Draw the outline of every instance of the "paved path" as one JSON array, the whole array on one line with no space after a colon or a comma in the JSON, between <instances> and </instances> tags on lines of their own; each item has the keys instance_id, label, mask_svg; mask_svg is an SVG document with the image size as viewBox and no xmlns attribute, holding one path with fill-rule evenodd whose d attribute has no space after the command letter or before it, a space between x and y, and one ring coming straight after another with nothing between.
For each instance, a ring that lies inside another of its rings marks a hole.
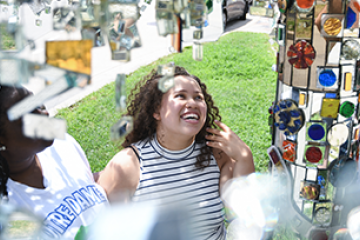
<instances>
[{"instance_id":1,"label":"paved path","mask_svg":"<svg viewBox=\"0 0 360 240\"><path fill-rule=\"evenodd\" d=\"M154 2L150 7L149 5L137 23L142 42L142 47L131 50L131 61L125 63L111 60L110 50L108 46L94 48L92 51L92 84L82 89L78 88L74 88L46 102L45 104L51 116L55 115L59 109L68 107L95 91L115 80L117 74L121 73L128 74L133 72L139 68L147 65L164 56L171 54L170 49L170 37L162 37L158 36L155 18ZM224 34L235 31L244 31L270 33L271 29L272 19L255 16L247 15L247 20L243 21L236 21L228 22ZM211 18L209 20L210 24L204 34L207 40L214 41L218 39L222 34L222 24ZM49 38L50 34L54 34L54 31L50 32L50 30L46 33L34 29L28 31L28 35L34 33L34 38L38 41L41 46L45 45L40 41L44 41ZM30 89L36 93L44 87L38 81L34 80L28 85ZM192 44L187 40L192 38L192 31L186 30L184 31L185 47ZM213 16L221 18L221 9L220 4L214 6ZM27 18L31 18L32 14L27 14ZM34 21L34 19L28 19L25 21ZM42 24L48 24L45 19Z\"/></svg>"}]
</instances>

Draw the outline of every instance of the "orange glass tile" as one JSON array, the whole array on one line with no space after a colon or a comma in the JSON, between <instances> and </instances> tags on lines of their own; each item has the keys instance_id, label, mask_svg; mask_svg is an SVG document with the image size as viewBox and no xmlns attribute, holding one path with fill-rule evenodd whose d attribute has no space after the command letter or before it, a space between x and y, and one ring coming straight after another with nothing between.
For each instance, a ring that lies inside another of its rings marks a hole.
<instances>
[{"instance_id":1,"label":"orange glass tile","mask_svg":"<svg viewBox=\"0 0 360 240\"><path fill-rule=\"evenodd\" d=\"M84 74L91 75L91 50L93 46L93 40L79 40L77 41L52 41L46 42L46 63L50 65L68 70L75 72Z\"/></svg>"},{"instance_id":2,"label":"orange glass tile","mask_svg":"<svg viewBox=\"0 0 360 240\"><path fill-rule=\"evenodd\" d=\"M314 0L297 0L297 3L298 7L305 9L312 7L314 3Z\"/></svg>"}]
</instances>

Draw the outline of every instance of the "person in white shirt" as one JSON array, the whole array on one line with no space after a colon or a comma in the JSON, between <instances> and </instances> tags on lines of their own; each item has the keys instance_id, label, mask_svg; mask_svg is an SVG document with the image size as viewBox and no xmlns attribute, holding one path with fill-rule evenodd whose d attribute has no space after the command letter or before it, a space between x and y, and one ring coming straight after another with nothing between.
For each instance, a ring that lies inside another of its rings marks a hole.
<instances>
[{"instance_id":1,"label":"person in white shirt","mask_svg":"<svg viewBox=\"0 0 360 240\"><path fill-rule=\"evenodd\" d=\"M94 221L96 216L107 206L107 199L105 191L96 183L87 159L81 147L70 135L66 135L65 140L46 140L29 138L23 135L22 128L22 118L13 121L9 121L6 110L32 93L25 89L3 86L0 89L0 196L8 200L9 204L31 211L42 219L44 225L42 233L44 237L67 239L73 239L78 235L83 235L82 231ZM36 109L31 113L49 115L43 107Z\"/></svg>"}]
</instances>

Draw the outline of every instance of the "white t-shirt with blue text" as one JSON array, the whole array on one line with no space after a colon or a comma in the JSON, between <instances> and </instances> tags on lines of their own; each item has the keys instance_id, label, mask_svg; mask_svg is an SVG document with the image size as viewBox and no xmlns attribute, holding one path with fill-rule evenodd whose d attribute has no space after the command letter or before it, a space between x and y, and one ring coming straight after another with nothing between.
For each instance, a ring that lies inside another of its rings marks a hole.
<instances>
[{"instance_id":1,"label":"white t-shirt with blue text","mask_svg":"<svg viewBox=\"0 0 360 240\"><path fill-rule=\"evenodd\" d=\"M94 181L92 173L87 159L81 147L70 135L66 135L66 140L55 140L52 146L37 154L42 168L45 189L34 188L9 179L7 184L9 196L9 204L24 208L32 212L44 220L44 227L43 234L49 238L74 239L78 233L81 226L85 227L90 225L101 211L108 205L105 191L98 185Z\"/></svg>"}]
</instances>

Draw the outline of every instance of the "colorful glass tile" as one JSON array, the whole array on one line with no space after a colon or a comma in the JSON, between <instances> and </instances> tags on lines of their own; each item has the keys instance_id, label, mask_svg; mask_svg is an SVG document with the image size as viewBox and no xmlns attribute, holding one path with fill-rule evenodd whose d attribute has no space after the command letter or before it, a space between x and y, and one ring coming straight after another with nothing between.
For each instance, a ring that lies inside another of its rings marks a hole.
<instances>
[{"instance_id":1,"label":"colorful glass tile","mask_svg":"<svg viewBox=\"0 0 360 240\"><path fill-rule=\"evenodd\" d=\"M328 18L325 22L323 26L325 33L331 36L335 36L339 34L342 28L342 25L340 19L336 18Z\"/></svg>"},{"instance_id":2,"label":"colorful glass tile","mask_svg":"<svg viewBox=\"0 0 360 240\"><path fill-rule=\"evenodd\" d=\"M319 196L320 188L318 184L308 181L302 181L300 184L300 197L303 198L310 200L317 200Z\"/></svg>"},{"instance_id":3,"label":"colorful glass tile","mask_svg":"<svg viewBox=\"0 0 360 240\"><path fill-rule=\"evenodd\" d=\"M347 72L346 74L345 72L345 79L344 90L346 91L350 91L352 88L352 73Z\"/></svg>"},{"instance_id":4,"label":"colorful glass tile","mask_svg":"<svg viewBox=\"0 0 360 240\"><path fill-rule=\"evenodd\" d=\"M299 104L300 106L304 106L306 103L306 97L307 97L306 93L300 93L299 96Z\"/></svg>"},{"instance_id":5,"label":"colorful glass tile","mask_svg":"<svg viewBox=\"0 0 360 240\"><path fill-rule=\"evenodd\" d=\"M311 11L314 5L315 1L316 0L296 0L295 5L299 12L307 12Z\"/></svg>"},{"instance_id":6,"label":"colorful glass tile","mask_svg":"<svg viewBox=\"0 0 360 240\"><path fill-rule=\"evenodd\" d=\"M288 1L286 0L278 0L278 4L279 10L280 12L285 13L287 9L288 5Z\"/></svg>"},{"instance_id":7,"label":"colorful glass tile","mask_svg":"<svg viewBox=\"0 0 360 240\"><path fill-rule=\"evenodd\" d=\"M314 141L318 141L323 139L325 135L325 129L323 125L319 124L315 123L317 124L313 124L308 128L308 132L307 133L310 139Z\"/></svg>"},{"instance_id":8,"label":"colorful glass tile","mask_svg":"<svg viewBox=\"0 0 360 240\"><path fill-rule=\"evenodd\" d=\"M307 149L305 155L307 161L311 162L312 163L317 163L321 160L323 156L321 151L319 147L313 146L308 148Z\"/></svg>"},{"instance_id":9,"label":"colorful glass tile","mask_svg":"<svg viewBox=\"0 0 360 240\"><path fill-rule=\"evenodd\" d=\"M336 83L337 79L337 78L335 74L332 70L328 69L324 69L319 75L319 82L322 86L326 87L330 87L334 85Z\"/></svg>"},{"instance_id":10,"label":"colorful glass tile","mask_svg":"<svg viewBox=\"0 0 360 240\"><path fill-rule=\"evenodd\" d=\"M50 65L68 70L75 72L82 73L89 75L91 74L91 50L93 46L93 40L80 40L78 41L52 41L46 42L46 63Z\"/></svg>"},{"instance_id":11,"label":"colorful glass tile","mask_svg":"<svg viewBox=\"0 0 360 240\"><path fill-rule=\"evenodd\" d=\"M282 154L283 159L288 160L286 161L294 162L296 158L296 144L293 142L286 140L284 140L282 145L283 147L283 156Z\"/></svg>"},{"instance_id":12,"label":"colorful glass tile","mask_svg":"<svg viewBox=\"0 0 360 240\"><path fill-rule=\"evenodd\" d=\"M295 44L290 46L288 51L287 52L288 60L290 64L294 67L299 69L303 69L307 68L312 65L313 61L315 58L316 54L314 49L312 45L306 41L304 40L300 40Z\"/></svg>"},{"instance_id":13,"label":"colorful glass tile","mask_svg":"<svg viewBox=\"0 0 360 240\"><path fill-rule=\"evenodd\" d=\"M339 123L332 126L329 130L327 136L327 140L331 146L340 146L347 141L349 134L349 128L344 124Z\"/></svg>"},{"instance_id":14,"label":"colorful glass tile","mask_svg":"<svg viewBox=\"0 0 360 240\"><path fill-rule=\"evenodd\" d=\"M358 41L354 40L346 40L343 45L341 51L342 49L342 57L348 60L358 59L360 55L360 45Z\"/></svg>"},{"instance_id":15,"label":"colorful glass tile","mask_svg":"<svg viewBox=\"0 0 360 240\"><path fill-rule=\"evenodd\" d=\"M320 114L321 117L332 118L337 118L339 106L340 100L338 99L332 99L324 98L323 100L321 109Z\"/></svg>"},{"instance_id":16,"label":"colorful glass tile","mask_svg":"<svg viewBox=\"0 0 360 240\"><path fill-rule=\"evenodd\" d=\"M356 14L353 9L349 6L348 8L347 6L346 19L346 28L351 28L355 22L357 17L356 18Z\"/></svg>"},{"instance_id":17,"label":"colorful glass tile","mask_svg":"<svg viewBox=\"0 0 360 240\"><path fill-rule=\"evenodd\" d=\"M352 102L348 101L344 101L346 102L342 103L339 109L339 111L340 115L341 115L347 118L351 117L355 111L355 106Z\"/></svg>"},{"instance_id":18,"label":"colorful glass tile","mask_svg":"<svg viewBox=\"0 0 360 240\"><path fill-rule=\"evenodd\" d=\"M295 101L294 101L290 99L285 99L287 100L280 100L276 106L275 106L273 111L274 113L275 126L279 128L279 130L284 131L285 136L286 135L292 135L297 133L301 128L304 124L304 120L305 118L303 113L301 109L299 109Z\"/></svg>"}]
</instances>

